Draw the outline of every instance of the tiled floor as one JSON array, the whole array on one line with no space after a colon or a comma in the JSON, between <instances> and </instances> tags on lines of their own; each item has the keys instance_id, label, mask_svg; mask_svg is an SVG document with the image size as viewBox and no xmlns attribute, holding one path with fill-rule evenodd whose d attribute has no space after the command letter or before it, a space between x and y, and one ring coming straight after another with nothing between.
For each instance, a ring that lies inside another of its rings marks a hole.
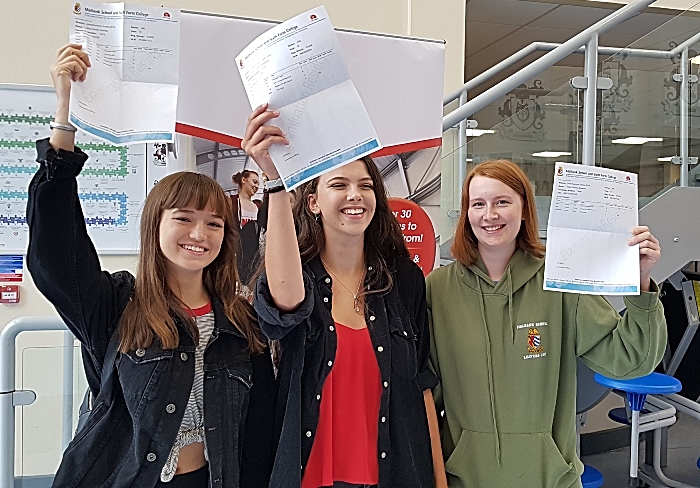
<instances>
[{"instance_id":1,"label":"tiled floor","mask_svg":"<svg viewBox=\"0 0 700 488\"><path fill-rule=\"evenodd\" d=\"M700 421L677 413L678 421L669 429L668 446L668 466L663 469L665 475L674 480L696 487L700 487L700 470L697 466L697 461L700 456ZM623 488L628 487L629 456L630 452L629 447L618 450L584 457L582 461L586 464L594 467L602 473L605 479L604 488ZM640 465L647 474L653 474L653 467L644 465L644 441L640 445ZM654 488L665 486L657 483L650 486Z\"/></svg>"}]
</instances>

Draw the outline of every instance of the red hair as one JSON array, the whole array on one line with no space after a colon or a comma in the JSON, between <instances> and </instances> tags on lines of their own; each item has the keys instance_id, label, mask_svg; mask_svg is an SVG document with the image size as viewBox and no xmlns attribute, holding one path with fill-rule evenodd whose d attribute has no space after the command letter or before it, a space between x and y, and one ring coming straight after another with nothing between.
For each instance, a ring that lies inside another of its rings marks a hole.
<instances>
[{"instance_id":1,"label":"red hair","mask_svg":"<svg viewBox=\"0 0 700 488\"><path fill-rule=\"evenodd\" d=\"M516 246L538 258L545 257L545 248L539 239L537 214L534 196L529 180L523 171L514 163L508 160L490 160L477 165L470 172L465 179L462 190L460 214L451 251L453 256L461 263L468 266L476 262L478 255L478 242L469 222L468 218L469 200L469 186L473 178L477 176L492 178L505 184L512 189L521 197L523 204L523 222L516 238Z\"/></svg>"}]
</instances>

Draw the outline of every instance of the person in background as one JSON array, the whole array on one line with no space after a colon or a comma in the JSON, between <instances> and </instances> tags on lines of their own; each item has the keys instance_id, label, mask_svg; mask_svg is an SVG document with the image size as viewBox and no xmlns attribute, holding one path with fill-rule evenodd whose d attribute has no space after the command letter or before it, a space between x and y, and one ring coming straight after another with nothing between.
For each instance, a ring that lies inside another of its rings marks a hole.
<instances>
[{"instance_id":1,"label":"person in background","mask_svg":"<svg viewBox=\"0 0 700 488\"><path fill-rule=\"evenodd\" d=\"M260 225L263 216L260 211L264 201L257 199L253 200L259 189L260 181L258 173L252 170L244 170L232 176L232 180L239 188L238 193L230 196L234 220L234 224L240 235L241 245L241 251L238 257L238 268L241 275L241 281L247 285L259 265L261 234L264 241L265 228Z\"/></svg>"},{"instance_id":2,"label":"person in background","mask_svg":"<svg viewBox=\"0 0 700 488\"><path fill-rule=\"evenodd\" d=\"M398 223L389 208L385 188L378 169L369 156L333 170L299 187L293 205L267 150L271 144L287 142L279 128L263 124L278 116L264 105L255 110L249 118L242 146L268 176L269 208L264 272L258 280L254 302L262 329L269 339L281 341L279 409L276 425L279 442L270 487L366 487L372 486L409 488L446 486L437 430L437 419L431 392L437 380L428 367L429 342L423 273L410 259Z\"/></svg>"},{"instance_id":3,"label":"person in background","mask_svg":"<svg viewBox=\"0 0 700 488\"><path fill-rule=\"evenodd\" d=\"M74 145L75 128L68 123L71 82L84 81L90 64L89 56L75 43L62 48L50 70L59 102L50 139L37 141L39 169L30 183L27 216L30 231L27 264L36 285L55 308L82 345L86 375L95 403L84 427L68 445L52 485L58 488L130 487L207 488L267 487L274 457L273 426L276 401L276 389L269 349L247 300L241 296L235 257L239 244L227 198L220 186L208 176L190 172L174 173L160 180L146 197L141 218L138 273L102 271L96 250L88 235L75 180L89 157Z\"/></svg>"},{"instance_id":4,"label":"person in background","mask_svg":"<svg viewBox=\"0 0 700 488\"><path fill-rule=\"evenodd\" d=\"M435 394L438 412L444 410L442 441L449 487L523 487L556 488L580 487L583 466L576 454L576 357L580 357L588 366L606 376L626 379L651 373L663 356L666 342L665 320L656 283L650 280L650 272L660 257L660 245L646 226L633 227L628 245L639 245L641 294L625 297L626 313L621 317L602 296L544 291L544 248L539 239L535 201L528 178L519 167L510 161L496 160L477 164L464 181L460 216L452 250L456 262L433 271L427 278L427 297L431 327L431 364L441 383Z\"/></svg>"}]
</instances>

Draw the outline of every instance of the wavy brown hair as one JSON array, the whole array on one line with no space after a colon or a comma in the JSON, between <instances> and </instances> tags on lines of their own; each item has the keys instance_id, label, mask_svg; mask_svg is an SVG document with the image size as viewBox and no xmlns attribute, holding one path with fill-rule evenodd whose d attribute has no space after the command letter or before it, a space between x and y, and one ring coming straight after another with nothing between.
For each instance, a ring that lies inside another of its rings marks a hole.
<instances>
[{"instance_id":1,"label":"wavy brown hair","mask_svg":"<svg viewBox=\"0 0 700 488\"><path fill-rule=\"evenodd\" d=\"M473 177L482 176L497 180L505 184L512 189L523 199L523 221L516 239L516 246L538 258L545 257L545 248L539 238L536 205L530 182L524 172L512 161L502 159L486 161L474 167L467 176L463 184L460 210L460 214L451 251L453 256L461 263L466 266L473 264L478 259L478 242L469 222L468 216L469 204L469 187Z\"/></svg>"},{"instance_id":2,"label":"wavy brown hair","mask_svg":"<svg viewBox=\"0 0 700 488\"><path fill-rule=\"evenodd\" d=\"M366 285L360 296L385 293L392 287L393 281L390 263L394 257L410 257L397 220L389 207L386 189L379 170L370 156L362 157L372 181L376 202L375 213L364 234L364 252L366 265L372 266L372 271L367 274ZM293 212L302 264L306 263L320 254L325 245L325 237L321 218L317 221L309 206L309 196L317 193L319 177L298 187Z\"/></svg>"},{"instance_id":3,"label":"wavy brown hair","mask_svg":"<svg viewBox=\"0 0 700 488\"><path fill-rule=\"evenodd\" d=\"M221 300L226 316L248 340L248 353L260 353L264 348L264 340L248 302L238 293L241 288L236 263L236 254L239 250L239 237L233 226L233 219L228 199L217 182L205 175L191 172L179 172L167 176L158 182L148 195L144 203L140 226L140 251L134 293L120 319L120 352L147 347L157 338L164 349L175 349L179 343L179 335L174 318L179 319L189 330L197 342L198 330L195 322L187 313L188 308L175 294L167 284L166 271L168 261L161 249L159 238L161 220L164 210L191 206L200 211L209 204L215 214L224 219L224 235L220 251L214 260L203 271L203 284L209 294Z\"/></svg>"}]
</instances>

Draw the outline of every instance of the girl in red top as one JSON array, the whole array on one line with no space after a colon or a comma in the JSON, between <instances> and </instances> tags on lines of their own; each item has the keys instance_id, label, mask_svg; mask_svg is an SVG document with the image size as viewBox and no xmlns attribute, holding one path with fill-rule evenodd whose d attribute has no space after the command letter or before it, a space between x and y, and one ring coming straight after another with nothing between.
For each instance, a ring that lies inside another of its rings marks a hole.
<instances>
[{"instance_id":1,"label":"girl in red top","mask_svg":"<svg viewBox=\"0 0 700 488\"><path fill-rule=\"evenodd\" d=\"M438 435L437 422L431 391L437 380L428 369L429 340L423 274L410 260L398 223L388 207L386 191L378 170L371 158L365 157L329 172L299 187L293 208L287 193L270 188L264 273L257 284L254 303L264 333L271 339L281 339L282 353L280 368L279 441L270 487L402 487L447 486ZM251 114L242 146L272 181L280 176L267 151L273 143L289 144L279 128L264 124L279 115L263 105Z\"/></svg>"}]
</instances>

